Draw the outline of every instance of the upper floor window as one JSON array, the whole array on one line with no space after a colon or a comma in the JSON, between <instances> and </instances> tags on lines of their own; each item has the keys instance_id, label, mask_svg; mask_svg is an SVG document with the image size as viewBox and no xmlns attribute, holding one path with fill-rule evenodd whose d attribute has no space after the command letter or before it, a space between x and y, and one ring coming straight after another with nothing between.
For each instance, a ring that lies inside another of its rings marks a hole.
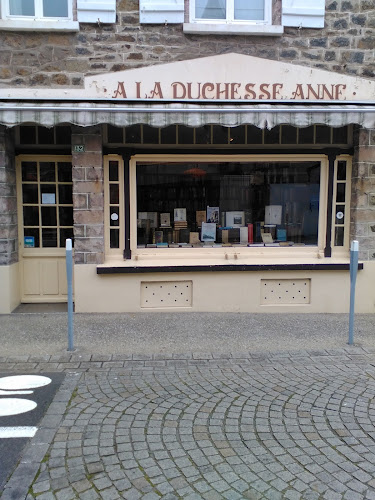
<instances>
[{"instance_id":1,"label":"upper floor window","mask_svg":"<svg viewBox=\"0 0 375 500\"><path fill-rule=\"evenodd\" d=\"M69 18L70 16L69 8L72 4L67 0L55 0L52 2L49 0L10 0L5 3L5 10L8 5L9 11L9 15L11 16L32 17L37 19L50 18Z\"/></svg>"},{"instance_id":2,"label":"upper floor window","mask_svg":"<svg viewBox=\"0 0 375 500\"><path fill-rule=\"evenodd\" d=\"M255 0L250 3L246 0L190 0L190 14L191 22L211 21L219 23L235 23L239 22L270 23L270 2L267 0Z\"/></svg>"},{"instance_id":3,"label":"upper floor window","mask_svg":"<svg viewBox=\"0 0 375 500\"><path fill-rule=\"evenodd\" d=\"M18 30L22 31L31 30L47 30L74 31L78 30L79 26L77 21L73 21L72 0L0 0L1 9L0 24L0 29Z\"/></svg>"}]
</instances>

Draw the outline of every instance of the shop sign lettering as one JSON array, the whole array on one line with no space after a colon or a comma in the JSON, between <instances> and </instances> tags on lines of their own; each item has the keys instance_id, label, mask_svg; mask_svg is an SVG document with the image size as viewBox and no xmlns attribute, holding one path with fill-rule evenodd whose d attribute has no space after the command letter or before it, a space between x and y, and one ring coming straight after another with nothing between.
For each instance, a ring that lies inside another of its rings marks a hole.
<instances>
[{"instance_id":1,"label":"shop sign lettering","mask_svg":"<svg viewBox=\"0 0 375 500\"><path fill-rule=\"evenodd\" d=\"M324 101L337 100L346 100L347 87L345 84L301 83L286 86L280 82L271 83L267 82L262 83L218 82L189 82L175 81L170 84L166 84L156 81L150 85L144 85L140 82L127 83L123 81L118 81L117 86L111 96L116 99L165 99L186 100L190 99L197 100L320 100ZM357 94L352 91L352 95Z\"/></svg>"}]
</instances>

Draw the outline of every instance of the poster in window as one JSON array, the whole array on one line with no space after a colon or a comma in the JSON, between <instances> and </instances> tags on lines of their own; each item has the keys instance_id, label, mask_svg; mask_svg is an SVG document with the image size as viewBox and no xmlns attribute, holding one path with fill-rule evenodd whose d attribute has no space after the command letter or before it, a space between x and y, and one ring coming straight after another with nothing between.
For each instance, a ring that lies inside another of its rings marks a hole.
<instances>
[{"instance_id":1,"label":"poster in window","mask_svg":"<svg viewBox=\"0 0 375 500\"><path fill-rule=\"evenodd\" d=\"M24 239L24 248L35 248L35 240L34 236L25 236Z\"/></svg>"},{"instance_id":2,"label":"poster in window","mask_svg":"<svg viewBox=\"0 0 375 500\"><path fill-rule=\"evenodd\" d=\"M214 223L202 223L201 237L201 241L206 242L215 242L216 238L216 224Z\"/></svg>"},{"instance_id":3,"label":"poster in window","mask_svg":"<svg viewBox=\"0 0 375 500\"><path fill-rule=\"evenodd\" d=\"M213 207L207 206L207 223L212 223L219 224L219 207Z\"/></svg>"},{"instance_id":4,"label":"poster in window","mask_svg":"<svg viewBox=\"0 0 375 500\"><path fill-rule=\"evenodd\" d=\"M174 211L174 220L175 222L182 221L186 221L186 208L175 208Z\"/></svg>"},{"instance_id":5,"label":"poster in window","mask_svg":"<svg viewBox=\"0 0 375 500\"><path fill-rule=\"evenodd\" d=\"M42 204L55 204L56 202L56 200L55 193L42 193Z\"/></svg>"},{"instance_id":6,"label":"poster in window","mask_svg":"<svg viewBox=\"0 0 375 500\"><path fill-rule=\"evenodd\" d=\"M265 224L270 224L281 225L282 217L282 206L280 205L270 205L265 207Z\"/></svg>"},{"instance_id":7,"label":"poster in window","mask_svg":"<svg viewBox=\"0 0 375 500\"><path fill-rule=\"evenodd\" d=\"M160 216L160 226L163 227L171 227L170 220L170 213L161 213Z\"/></svg>"}]
</instances>

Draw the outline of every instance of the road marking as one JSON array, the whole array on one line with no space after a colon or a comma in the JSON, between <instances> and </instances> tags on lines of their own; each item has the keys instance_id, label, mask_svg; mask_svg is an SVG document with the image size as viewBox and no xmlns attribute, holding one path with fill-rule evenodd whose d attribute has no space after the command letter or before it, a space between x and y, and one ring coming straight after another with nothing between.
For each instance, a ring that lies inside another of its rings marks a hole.
<instances>
[{"instance_id":1,"label":"road marking","mask_svg":"<svg viewBox=\"0 0 375 500\"><path fill-rule=\"evenodd\" d=\"M50 384L52 380L48 377L36 375L18 375L14 376L0 377L0 389L4 390L33 389L44 386Z\"/></svg>"},{"instance_id":2,"label":"road marking","mask_svg":"<svg viewBox=\"0 0 375 500\"><path fill-rule=\"evenodd\" d=\"M37 427L27 426L29 427L23 426L25 427L0 427L0 439L13 438L27 438L34 437L38 429Z\"/></svg>"},{"instance_id":3,"label":"road marking","mask_svg":"<svg viewBox=\"0 0 375 500\"><path fill-rule=\"evenodd\" d=\"M33 401L25 399L15 398L5 398L0 400L0 417L5 416L16 415L30 411L37 407L37 403Z\"/></svg>"},{"instance_id":4,"label":"road marking","mask_svg":"<svg viewBox=\"0 0 375 500\"><path fill-rule=\"evenodd\" d=\"M0 395L17 395L33 394L33 391L29 390L30 391L26 390L24 391L20 390L12 391L8 390L4 391L5 390L0 390Z\"/></svg>"}]
</instances>

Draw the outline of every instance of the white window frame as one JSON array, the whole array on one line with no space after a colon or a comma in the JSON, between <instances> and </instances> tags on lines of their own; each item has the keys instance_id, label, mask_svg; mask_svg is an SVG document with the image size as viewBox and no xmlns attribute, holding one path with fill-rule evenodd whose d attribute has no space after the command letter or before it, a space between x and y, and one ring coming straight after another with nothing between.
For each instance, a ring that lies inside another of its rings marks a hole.
<instances>
[{"instance_id":1,"label":"white window frame","mask_svg":"<svg viewBox=\"0 0 375 500\"><path fill-rule=\"evenodd\" d=\"M195 17L195 0L189 0L189 15L190 23L212 24L241 25L271 25L272 21L272 0L264 0L264 20L234 20L234 0L226 0L226 19L203 19Z\"/></svg>"},{"instance_id":2,"label":"white window frame","mask_svg":"<svg viewBox=\"0 0 375 500\"><path fill-rule=\"evenodd\" d=\"M174 262L180 262L182 258L195 258L198 263L200 258L206 261L211 259L213 263L221 264L227 260L226 255L233 254L255 262L260 259L274 258L275 262L287 258L295 258L297 263L299 258L312 259L311 262L324 258L324 252L326 233L326 224L328 201L328 159L326 155L318 154L305 154L301 153L296 155L271 154L223 156L225 155L178 155L174 154L166 155L157 155L137 154L132 157L129 164L130 196L130 244L132 255L132 260L157 261L166 261L166 266ZM321 165L320 176L320 185L318 231L318 238L317 245L306 246L280 247L243 248L234 246L230 248L172 248L158 249L137 247L137 190L136 167L138 162L157 161L179 163L204 161L209 162L224 161L230 163L234 161L254 161L263 162L284 160L297 163L301 161L319 161ZM347 246L343 249L348 251Z\"/></svg>"},{"instance_id":3,"label":"white window frame","mask_svg":"<svg viewBox=\"0 0 375 500\"><path fill-rule=\"evenodd\" d=\"M10 0L0 0L1 11L0 22L0 29L5 30L17 30L22 31L37 30L35 31L44 30L71 31L79 31L79 24L77 21L73 21L73 0L68 0L68 17L43 17L43 5L42 0L34 0L35 10L35 16L10 15Z\"/></svg>"}]
</instances>

